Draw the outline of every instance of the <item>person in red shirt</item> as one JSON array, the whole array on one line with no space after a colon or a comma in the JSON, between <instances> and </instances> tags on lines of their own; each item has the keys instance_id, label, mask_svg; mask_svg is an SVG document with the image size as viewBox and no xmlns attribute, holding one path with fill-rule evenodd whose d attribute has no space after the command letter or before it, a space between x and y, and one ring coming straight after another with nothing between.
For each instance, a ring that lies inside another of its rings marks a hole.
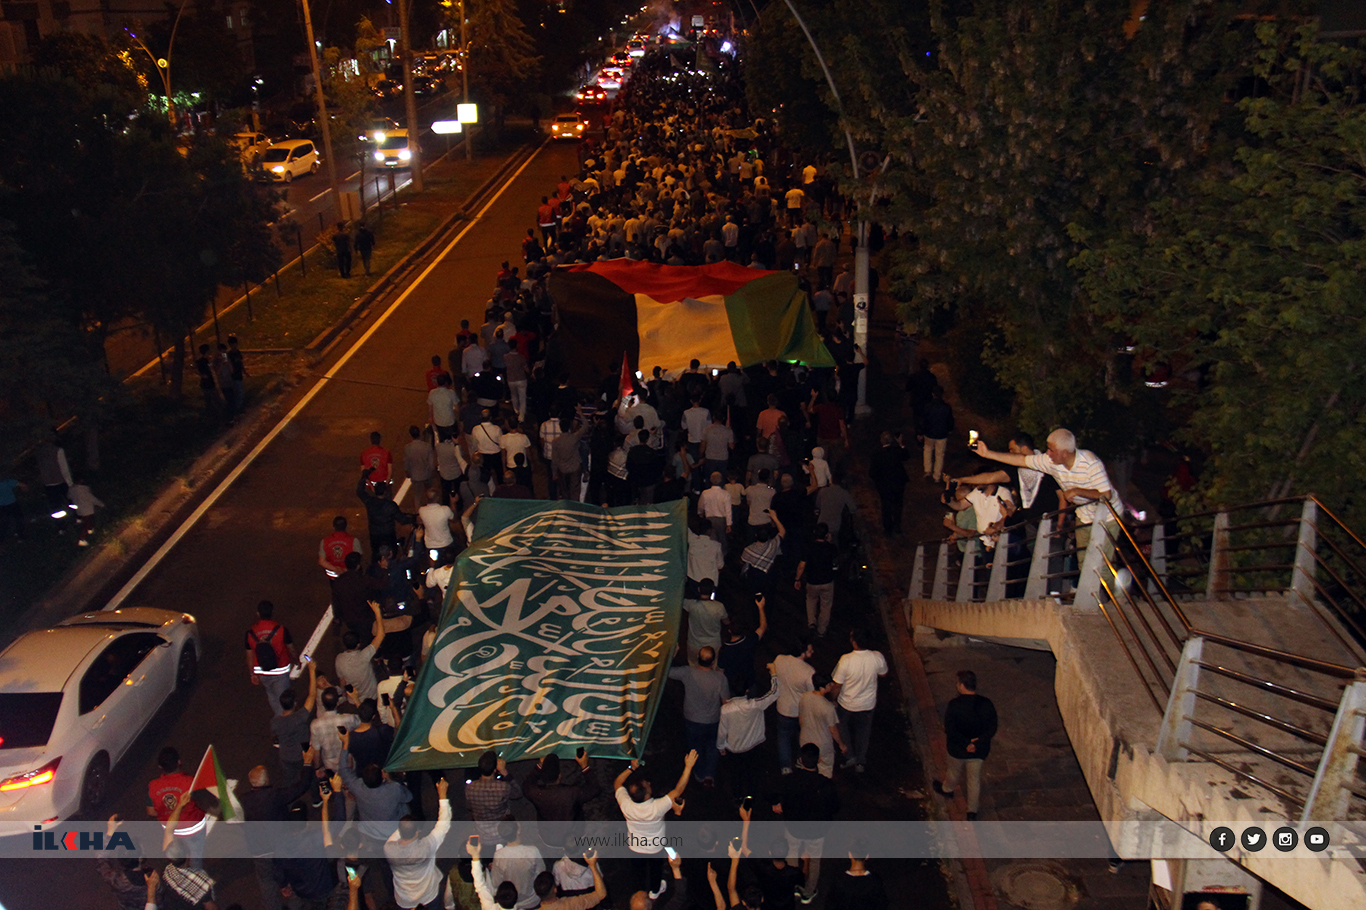
<instances>
[{"instance_id":1,"label":"person in red shirt","mask_svg":"<svg viewBox=\"0 0 1366 910\"><path fill-rule=\"evenodd\" d=\"M560 200L564 200L570 198L572 185L567 176L562 175L557 186L557 195Z\"/></svg>"},{"instance_id":2,"label":"person in red shirt","mask_svg":"<svg viewBox=\"0 0 1366 910\"><path fill-rule=\"evenodd\" d=\"M549 243L552 236L556 221L555 213L557 208L550 203L548 196L543 196L540 205L537 210L537 223L541 233L542 243Z\"/></svg>"},{"instance_id":3,"label":"person in red shirt","mask_svg":"<svg viewBox=\"0 0 1366 910\"><path fill-rule=\"evenodd\" d=\"M179 753L175 747L167 746L162 749L158 757L158 766L163 773L149 783L149 804L146 808L147 816L156 818L163 826L168 822L182 795L190 790L193 779L181 770ZM176 841L185 847L191 868L203 869L203 852L206 823L205 814L195 802L191 801L181 809L175 829Z\"/></svg>"},{"instance_id":4,"label":"person in red shirt","mask_svg":"<svg viewBox=\"0 0 1366 910\"><path fill-rule=\"evenodd\" d=\"M431 367L426 371L425 376L427 387L429 392L437 387L439 377L442 375L450 376L449 372L443 367L441 355L433 355L431 358ZM379 479L389 479L387 478L376 478Z\"/></svg>"},{"instance_id":5,"label":"person in red shirt","mask_svg":"<svg viewBox=\"0 0 1366 910\"><path fill-rule=\"evenodd\" d=\"M382 435L378 432L372 432L369 437L370 445L362 451L360 459L362 471L369 469L373 472L370 476L371 483L390 480L392 476L392 453L382 445Z\"/></svg>"},{"instance_id":6,"label":"person in red shirt","mask_svg":"<svg viewBox=\"0 0 1366 910\"><path fill-rule=\"evenodd\" d=\"M345 572L345 557L352 552L361 552L361 546L359 540L347 531L347 522L344 516L336 516L333 521L333 532L322 539L319 548L319 564L330 577L334 578Z\"/></svg>"},{"instance_id":7,"label":"person in red shirt","mask_svg":"<svg viewBox=\"0 0 1366 910\"><path fill-rule=\"evenodd\" d=\"M258 606L258 621L250 627L245 636L246 660L252 684L265 688L270 707L275 715L283 715L283 710L279 700L281 694L290 687L290 670L298 657L289 632L283 625L273 620L273 602L263 599ZM273 653L272 666L263 666L257 651L260 644L268 645Z\"/></svg>"}]
</instances>

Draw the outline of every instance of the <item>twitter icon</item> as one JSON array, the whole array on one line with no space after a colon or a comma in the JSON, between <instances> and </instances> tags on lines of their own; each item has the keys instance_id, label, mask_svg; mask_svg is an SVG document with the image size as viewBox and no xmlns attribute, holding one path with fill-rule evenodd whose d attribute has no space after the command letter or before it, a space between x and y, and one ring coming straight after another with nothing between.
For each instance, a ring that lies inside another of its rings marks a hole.
<instances>
[{"instance_id":1,"label":"twitter icon","mask_svg":"<svg viewBox=\"0 0 1366 910\"><path fill-rule=\"evenodd\" d=\"M1244 849L1251 852L1257 852L1261 850L1265 847L1267 840L1265 833L1259 828L1248 828L1243 831L1241 835L1241 843Z\"/></svg>"}]
</instances>

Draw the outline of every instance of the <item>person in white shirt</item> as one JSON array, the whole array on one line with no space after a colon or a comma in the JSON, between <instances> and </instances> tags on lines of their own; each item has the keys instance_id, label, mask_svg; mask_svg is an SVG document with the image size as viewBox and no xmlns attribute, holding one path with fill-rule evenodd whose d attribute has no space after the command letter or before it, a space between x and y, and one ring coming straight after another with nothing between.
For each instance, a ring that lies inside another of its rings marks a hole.
<instances>
[{"instance_id":1,"label":"person in white shirt","mask_svg":"<svg viewBox=\"0 0 1366 910\"><path fill-rule=\"evenodd\" d=\"M778 755L781 772L786 775L793 772L799 729L799 699L813 688L814 669L808 663L814 652L813 646L804 639L799 639L789 653L777 656L774 661L774 674L778 683L777 718Z\"/></svg>"},{"instance_id":2,"label":"person in white shirt","mask_svg":"<svg viewBox=\"0 0 1366 910\"><path fill-rule=\"evenodd\" d=\"M480 465L491 472L495 480L501 483L503 478L502 463L502 431L492 419L490 412L486 410L483 413L483 420L467 433L467 438L472 444L480 457Z\"/></svg>"},{"instance_id":3,"label":"person in white shirt","mask_svg":"<svg viewBox=\"0 0 1366 910\"><path fill-rule=\"evenodd\" d=\"M499 837L502 842L496 849L490 868L490 881L511 882L517 890L518 898L514 905L515 910L530 910L540 903L534 889L534 883L537 875L545 870L545 863L538 850L532 846L520 842L520 824L513 820L505 820L499 824Z\"/></svg>"},{"instance_id":4,"label":"person in white shirt","mask_svg":"<svg viewBox=\"0 0 1366 910\"><path fill-rule=\"evenodd\" d=\"M518 424L513 424L502 435L499 442L504 458L504 464L506 471L511 472L515 466L515 458L517 454L524 454L531 449L532 445L529 439ZM529 455L526 462L530 463Z\"/></svg>"},{"instance_id":5,"label":"person in white shirt","mask_svg":"<svg viewBox=\"0 0 1366 910\"><path fill-rule=\"evenodd\" d=\"M440 560L445 552L455 544L450 523L457 518L449 505L441 501L439 490L428 488L426 497L428 502L418 510L418 517L423 527L423 535L424 544L429 551L437 551L436 559Z\"/></svg>"},{"instance_id":6,"label":"person in white shirt","mask_svg":"<svg viewBox=\"0 0 1366 910\"><path fill-rule=\"evenodd\" d=\"M697 514L710 522L712 538L721 546L724 554L732 524L732 501L730 493L725 488L723 475L719 472L713 472L710 477L710 486L701 493L698 501Z\"/></svg>"},{"instance_id":7,"label":"person in white shirt","mask_svg":"<svg viewBox=\"0 0 1366 910\"><path fill-rule=\"evenodd\" d=\"M836 746L842 752L848 751L840 730L838 715L835 705L828 698L834 687L829 677L817 673L812 680L813 689L802 695L799 704L800 742L803 746L809 743L815 743L821 751L817 771L826 778L832 778L836 755Z\"/></svg>"},{"instance_id":8,"label":"person in white shirt","mask_svg":"<svg viewBox=\"0 0 1366 910\"><path fill-rule=\"evenodd\" d=\"M845 761L843 767L854 766L857 773L863 773L873 724L873 715L877 700L878 679L889 671L886 661L880 652L867 649L867 631L855 629L850 632L851 651L841 657L831 677L838 694L837 709L844 742L851 747L852 753Z\"/></svg>"},{"instance_id":9,"label":"person in white shirt","mask_svg":"<svg viewBox=\"0 0 1366 910\"><path fill-rule=\"evenodd\" d=\"M764 695L756 682L746 694L728 699L722 704L717 736L717 749L729 765L734 797L758 796L763 759L757 748L766 740L764 711L779 698L779 685L773 663L769 663L768 668L772 679L768 692Z\"/></svg>"},{"instance_id":10,"label":"person in white shirt","mask_svg":"<svg viewBox=\"0 0 1366 910\"><path fill-rule=\"evenodd\" d=\"M689 665L697 666L697 656L703 648L710 647L714 653L719 653L722 642L721 627L729 617L725 604L715 598L715 584L709 579L705 579L698 584L698 598L685 598L681 604L688 615L688 629L687 650Z\"/></svg>"},{"instance_id":11,"label":"person in white shirt","mask_svg":"<svg viewBox=\"0 0 1366 910\"><path fill-rule=\"evenodd\" d=\"M618 775L613 785L614 795L626 821L631 851L648 859L637 861L636 865L643 873L643 878L652 901L667 889L668 882L663 873L663 839L665 831L664 817L671 811L681 813L683 806L681 797L686 788L699 755L696 749L689 751L685 757L683 770L674 788L662 797L653 797L651 783L645 776L637 773L639 762L633 758L629 767Z\"/></svg>"},{"instance_id":12,"label":"person in white shirt","mask_svg":"<svg viewBox=\"0 0 1366 910\"><path fill-rule=\"evenodd\" d=\"M442 877L436 865L437 852L450 828L451 820L451 807L447 798L448 782L443 778L436 783L439 805L438 818L431 832L424 837L419 837L419 823L409 815L400 820L398 829L385 843L384 852L392 873L394 898L399 907L405 910L434 904L439 896Z\"/></svg>"},{"instance_id":13,"label":"person in white shirt","mask_svg":"<svg viewBox=\"0 0 1366 910\"><path fill-rule=\"evenodd\" d=\"M1123 513L1122 500L1110 481L1104 465L1096 455L1088 450L1079 450L1073 432L1059 427L1048 435L1046 453L1024 455L993 451L980 439L975 450L980 456L1002 463L1035 470L1052 476L1058 483L1067 502L1076 506L1076 544L1079 550L1085 550L1089 544L1093 524L1099 520L1106 535L1106 552L1112 552L1114 536L1117 532L1117 516ZM1109 502L1109 509L1101 504Z\"/></svg>"},{"instance_id":14,"label":"person in white shirt","mask_svg":"<svg viewBox=\"0 0 1366 910\"><path fill-rule=\"evenodd\" d=\"M710 536L710 522L699 516L693 516L689 522L687 568L687 586L690 595L696 594L702 580L709 580L715 587L719 582L719 572L724 566L724 555L720 544Z\"/></svg>"}]
</instances>

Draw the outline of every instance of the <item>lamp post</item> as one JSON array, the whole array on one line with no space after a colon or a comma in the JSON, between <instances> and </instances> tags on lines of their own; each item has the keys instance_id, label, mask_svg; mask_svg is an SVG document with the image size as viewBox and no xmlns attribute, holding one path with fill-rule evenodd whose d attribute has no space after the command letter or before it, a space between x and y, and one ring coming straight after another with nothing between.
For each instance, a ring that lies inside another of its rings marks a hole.
<instances>
[{"instance_id":1,"label":"lamp post","mask_svg":"<svg viewBox=\"0 0 1366 910\"><path fill-rule=\"evenodd\" d=\"M855 344L863 353L866 368L860 372L856 413L865 414L871 411L866 401L866 378L868 358L869 256L867 247L868 233L868 222L866 216L859 219L856 230L854 303L855 307ZM846 124L841 97L821 52L810 31L791 0L784 1L802 30L816 56L839 109L840 126L845 135L851 159L852 174L856 181L860 176L860 166L852 135ZM889 159L885 158L879 172L885 168Z\"/></svg>"},{"instance_id":2,"label":"lamp post","mask_svg":"<svg viewBox=\"0 0 1366 910\"><path fill-rule=\"evenodd\" d=\"M174 43L179 22L189 0L181 0L172 28L165 57L161 58L152 53L144 41L130 29L124 28L126 32L150 58L156 67L163 86L167 104L168 118L173 134L178 131L171 88L170 62L172 58Z\"/></svg>"}]
</instances>

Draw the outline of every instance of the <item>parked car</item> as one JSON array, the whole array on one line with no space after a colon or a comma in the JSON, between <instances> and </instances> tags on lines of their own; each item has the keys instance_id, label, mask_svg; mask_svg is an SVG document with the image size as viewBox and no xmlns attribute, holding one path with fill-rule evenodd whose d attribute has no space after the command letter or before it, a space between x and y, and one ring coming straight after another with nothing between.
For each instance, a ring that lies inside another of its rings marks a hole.
<instances>
[{"instance_id":1,"label":"parked car","mask_svg":"<svg viewBox=\"0 0 1366 910\"><path fill-rule=\"evenodd\" d=\"M28 833L36 826L50 827L75 814L93 816L103 800L110 772L173 692L191 685L196 677L200 643L196 617L183 612L145 607L77 615L50 629L26 633L0 653L0 834Z\"/></svg>"},{"instance_id":2,"label":"parked car","mask_svg":"<svg viewBox=\"0 0 1366 910\"><path fill-rule=\"evenodd\" d=\"M297 176L316 173L320 166L319 157L315 146L311 140L301 139L293 139L271 145L262 155L257 179L267 182L290 182Z\"/></svg>"},{"instance_id":3,"label":"parked car","mask_svg":"<svg viewBox=\"0 0 1366 910\"><path fill-rule=\"evenodd\" d=\"M409 134L408 130L400 128L387 133L384 139L377 144L374 157L377 166L392 168L400 168L411 167L411 154Z\"/></svg>"},{"instance_id":4,"label":"parked car","mask_svg":"<svg viewBox=\"0 0 1366 910\"><path fill-rule=\"evenodd\" d=\"M270 141L264 133L256 132L240 132L228 137L227 142L238 152L244 169L250 172L255 169L266 147L270 146Z\"/></svg>"},{"instance_id":5,"label":"parked car","mask_svg":"<svg viewBox=\"0 0 1366 910\"><path fill-rule=\"evenodd\" d=\"M551 139L563 139L574 140L583 138L587 125L586 121L576 112L557 114L551 125Z\"/></svg>"}]
</instances>

